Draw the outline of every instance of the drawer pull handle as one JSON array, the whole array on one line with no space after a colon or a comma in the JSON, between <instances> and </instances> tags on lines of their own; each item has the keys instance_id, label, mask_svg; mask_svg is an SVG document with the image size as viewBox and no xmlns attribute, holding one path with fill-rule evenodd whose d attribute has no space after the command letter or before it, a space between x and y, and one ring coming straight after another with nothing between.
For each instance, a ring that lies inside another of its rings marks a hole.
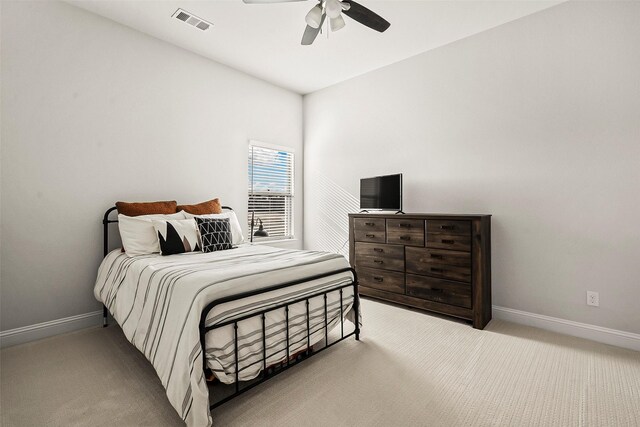
<instances>
[{"instance_id":1,"label":"drawer pull handle","mask_svg":"<svg viewBox=\"0 0 640 427\"><path fill-rule=\"evenodd\" d=\"M385 262L381 260L374 260L374 263L381 264L382 264Z\"/></svg>"},{"instance_id":2,"label":"drawer pull handle","mask_svg":"<svg viewBox=\"0 0 640 427\"><path fill-rule=\"evenodd\" d=\"M440 229L445 230L454 230L455 228L455 226L453 225L442 225L441 224Z\"/></svg>"},{"instance_id":3,"label":"drawer pull handle","mask_svg":"<svg viewBox=\"0 0 640 427\"><path fill-rule=\"evenodd\" d=\"M373 234L366 234L366 237L370 238L374 238L376 236Z\"/></svg>"},{"instance_id":4,"label":"drawer pull handle","mask_svg":"<svg viewBox=\"0 0 640 427\"><path fill-rule=\"evenodd\" d=\"M455 243L454 240L448 239L442 239L442 243L447 244L453 244Z\"/></svg>"},{"instance_id":5,"label":"drawer pull handle","mask_svg":"<svg viewBox=\"0 0 640 427\"><path fill-rule=\"evenodd\" d=\"M383 282L383 277L378 276L374 276L373 279L378 282Z\"/></svg>"},{"instance_id":6,"label":"drawer pull handle","mask_svg":"<svg viewBox=\"0 0 640 427\"><path fill-rule=\"evenodd\" d=\"M436 259L443 259L443 255L437 254L430 254L430 257Z\"/></svg>"},{"instance_id":7,"label":"drawer pull handle","mask_svg":"<svg viewBox=\"0 0 640 427\"><path fill-rule=\"evenodd\" d=\"M400 223L399 225L400 227L409 228L411 227L411 224L407 223Z\"/></svg>"},{"instance_id":8,"label":"drawer pull handle","mask_svg":"<svg viewBox=\"0 0 640 427\"><path fill-rule=\"evenodd\" d=\"M443 293L444 291L443 289L433 288L431 288L430 291L436 293Z\"/></svg>"},{"instance_id":9,"label":"drawer pull handle","mask_svg":"<svg viewBox=\"0 0 640 427\"><path fill-rule=\"evenodd\" d=\"M366 222L365 225L369 226L373 226L376 224L372 222Z\"/></svg>"},{"instance_id":10,"label":"drawer pull handle","mask_svg":"<svg viewBox=\"0 0 640 427\"><path fill-rule=\"evenodd\" d=\"M412 238L409 236L400 236L401 241L402 240L408 241Z\"/></svg>"},{"instance_id":11,"label":"drawer pull handle","mask_svg":"<svg viewBox=\"0 0 640 427\"><path fill-rule=\"evenodd\" d=\"M374 248L373 250L376 252L384 252L382 248Z\"/></svg>"},{"instance_id":12,"label":"drawer pull handle","mask_svg":"<svg viewBox=\"0 0 640 427\"><path fill-rule=\"evenodd\" d=\"M441 268L433 268L433 266L430 270L433 272L437 272L442 273L444 270Z\"/></svg>"}]
</instances>

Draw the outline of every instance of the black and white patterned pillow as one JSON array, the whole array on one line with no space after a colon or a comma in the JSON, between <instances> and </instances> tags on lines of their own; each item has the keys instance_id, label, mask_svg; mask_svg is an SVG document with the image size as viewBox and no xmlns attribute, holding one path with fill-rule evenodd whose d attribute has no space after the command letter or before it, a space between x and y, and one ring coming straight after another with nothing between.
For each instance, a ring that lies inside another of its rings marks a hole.
<instances>
[{"instance_id":1,"label":"black and white patterned pillow","mask_svg":"<svg viewBox=\"0 0 640 427\"><path fill-rule=\"evenodd\" d=\"M200 218L196 217L195 220L199 230L202 252L210 252L231 249L232 247L232 238L230 222L228 218L221 219L215 218Z\"/></svg>"},{"instance_id":2,"label":"black and white patterned pillow","mask_svg":"<svg viewBox=\"0 0 640 427\"><path fill-rule=\"evenodd\" d=\"M195 251L201 251L198 242L198 232L195 223L191 218L184 220L153 220L152 222L156 232L160 249L161 255L169 255Z\"/></svg>"}]
</instances>

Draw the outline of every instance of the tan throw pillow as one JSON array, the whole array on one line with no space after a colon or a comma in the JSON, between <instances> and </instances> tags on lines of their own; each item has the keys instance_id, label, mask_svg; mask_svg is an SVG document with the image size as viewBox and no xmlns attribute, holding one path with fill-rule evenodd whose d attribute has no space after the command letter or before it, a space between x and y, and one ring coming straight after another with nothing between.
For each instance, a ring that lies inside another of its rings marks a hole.
<instances>
[{"instance_id":1,"label":"tan throw pillow","mask_svg":"<svg viewBox=\"0 0 640 427\"><path fill-rule=\"evenodd\" d=\"M173 214L178 212L177 207L177 202L175 201L140 202L131 203L118 201L120 202L116 202L116 206L118 213L124 215L132 217L136 216L156 214Z\"/></svg>"},{"instance_id":2,"label":"tan throw pillow","mask_svg":"<svg viewBox=\"0 0 640 427\"><path fill-rule=\"evenodd\" d=\"M184 210L185 212L195 215L218 214L222 212L221 205L218 198L204 202L198 204L190 205L178 205L177 208L178 211Z\"/></svg>"}]
</instances>

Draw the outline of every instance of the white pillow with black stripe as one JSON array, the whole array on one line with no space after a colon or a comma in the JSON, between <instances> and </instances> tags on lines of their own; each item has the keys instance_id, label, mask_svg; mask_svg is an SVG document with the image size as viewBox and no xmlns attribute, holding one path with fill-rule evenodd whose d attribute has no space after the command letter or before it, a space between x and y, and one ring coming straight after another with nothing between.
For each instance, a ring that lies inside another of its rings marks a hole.
<instances>
[{"instance_id":1,"label":"white pillow with black stripe","mask_svg":"<svg viewBox=\"0 0 640 427\"><path fill-rule=\"evenodd\" d=\"M160 252L157 233L153 225L153 220L181 220L186 219L182 211L174 214L154 214L131 217L120 214L118 216L118 226L124 250L128 256L133 256L150 254Z\"/></svg>"},{"instance_id":2,"label":"white pillow with black stripe","mask_svg":"<svg viewBox=\"0 0 640 427\"><path fill-rule=\"evenodd\" d=\"M230 249L232 248L232 237L230 221L228 218L202 218L196 217L195 220L198 228L202 250L204 252L211 252Z\"/></svg>"},{"instance_id":3,"label":"white pillow with black stripe","mask_svg":"<svg viewBox=\"0 0 640 427\"><path fill-rule=\"evenodd\" d=\"M156 231L158 241L160 249L161 255L169 255L195 251L200 251L198 232L194 219L186 219L184 220L153 220L153 225Z\"/></svg>"}]
</instances>

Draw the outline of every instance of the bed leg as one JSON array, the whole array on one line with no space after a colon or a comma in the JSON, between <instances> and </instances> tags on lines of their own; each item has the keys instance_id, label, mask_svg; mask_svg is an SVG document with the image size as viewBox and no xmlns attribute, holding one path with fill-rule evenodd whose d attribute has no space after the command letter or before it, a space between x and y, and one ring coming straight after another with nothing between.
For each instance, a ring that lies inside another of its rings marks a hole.
<instances>
[{"instance_id":1,"label":"bed leg","mask_svg":"<svg viewBox=\"0 0 640 427\"><path fill-rule=\"evenodd\" d=\"M103 327L107 327L108 325L108 311L105 305L103 305Z\"/></svg>"},{"instance_id":2,"label":"bed leg","mask_svg":"<svg viewBox=\"0 0 640 427\"><path fill-rule=\"evenodd\" d=\"M356 341L360 341L360 337L359 314L359 297L357 283L357 278L355 283L354 281L354 306L355 328L355 337Z\"/></svg>"}]
</instances>

